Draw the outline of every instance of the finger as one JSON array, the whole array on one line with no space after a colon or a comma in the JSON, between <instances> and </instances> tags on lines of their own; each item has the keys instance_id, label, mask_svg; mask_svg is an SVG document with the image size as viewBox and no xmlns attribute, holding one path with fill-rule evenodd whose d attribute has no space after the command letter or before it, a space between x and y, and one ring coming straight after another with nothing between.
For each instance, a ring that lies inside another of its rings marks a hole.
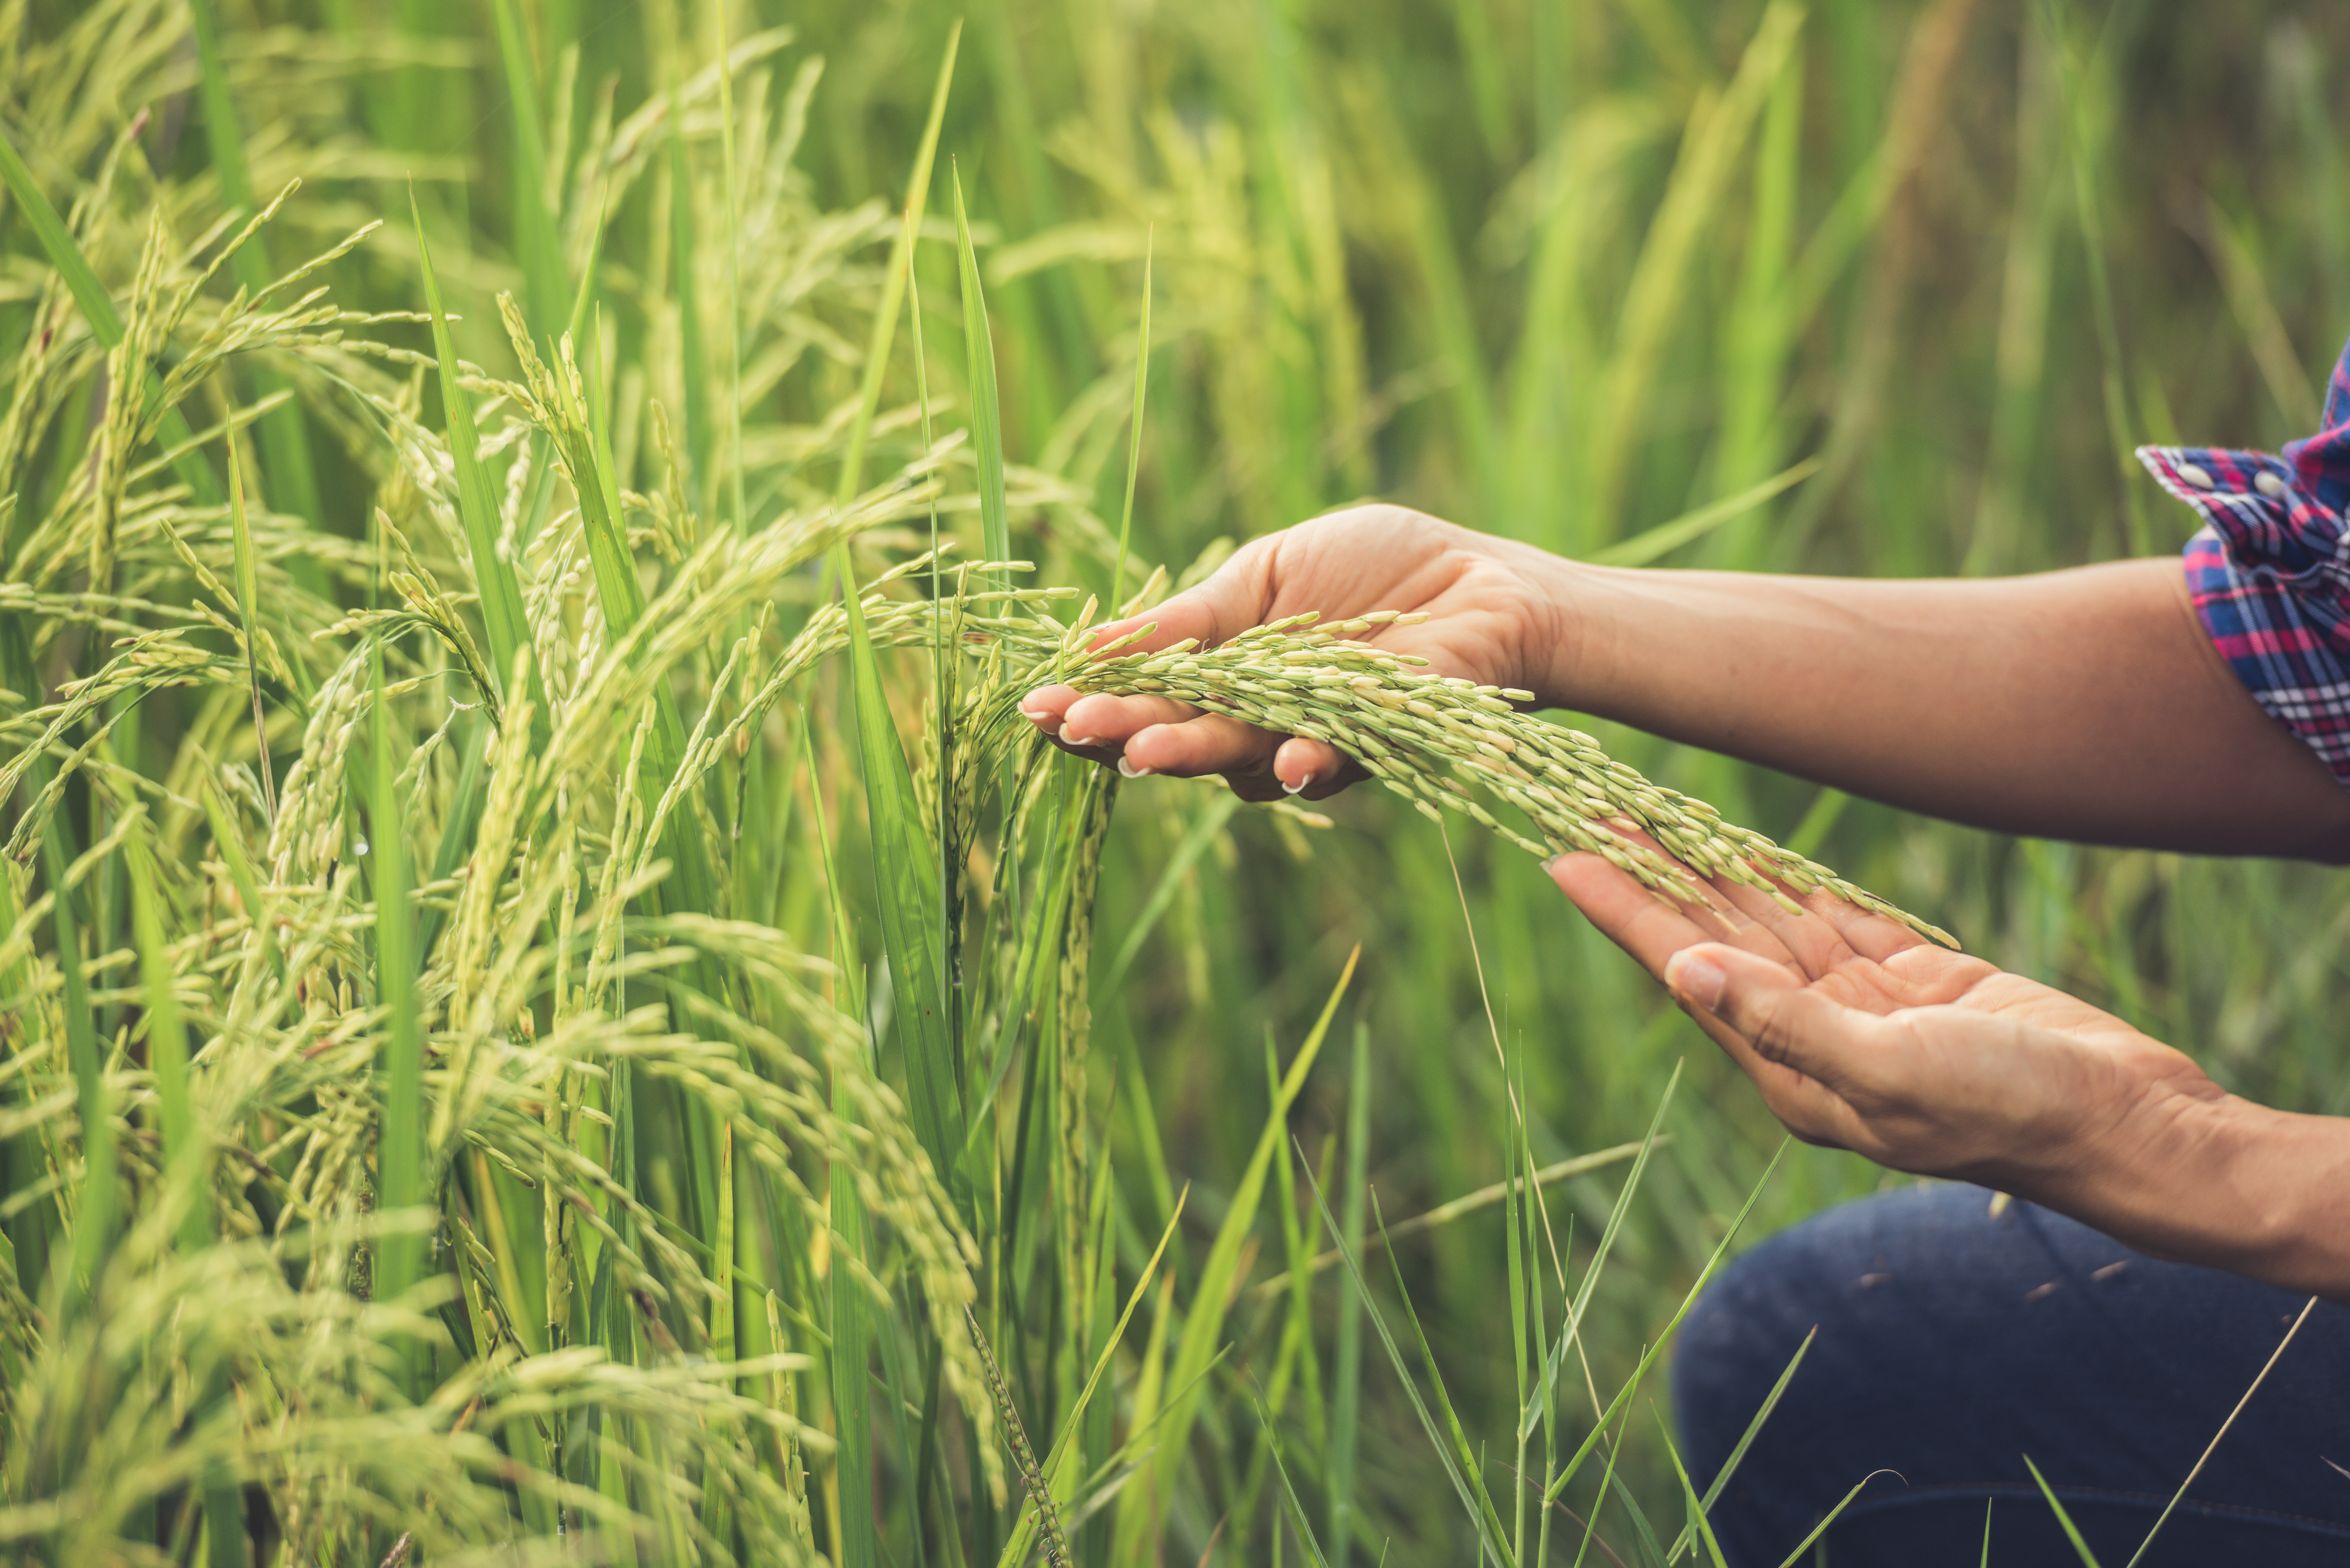
<instances>
[{"instance_id":1,"label":"finger","mask_svg":"<svg viewBox=\"0 0 2350 1568\"><path fill-rule=\"evenodd\" d=\"M1762 1060L1784 1065L1846 1098L1846 1090L1864 1081L1880 1080L1899 1046L1881 1016L1840 1003L1792 973L1786 965L1770 962L1729 943L1708 942L1685 948L1668 962L1664 979L1678 999L1693 1011L1721 1022L1747 1043Z\"/></svg>"},{"instance_id":2,"label":"finger","mask_svg":"<svg viewBox=\"0 0 2350 1568\"><path fill-rule=\"evenodd\" d=\"M1698 923L1704 912L1667 899L1596 853L1583 852L1561 856L1545 867L1552 878L1591 922L1661 981L1667 962L1681 949L1726 934L1720 929L1709 929Z\"/></svg>"},{"instance_id":3,"label":"finger","mask_svg":"<svg viewBox=\"0 0 2350 1568\"><path fill-rule=\"evenodd\" d=\"M1066 710L1084 695L1066 684L1040 687L1026 694L1020 702L1018 711L1051 738L1058 740L1066 720Z\"/></svg>"},{"instance_id":4,"label":"finger","mask_svg":"<svg viewBox=\"0 0 2350 1568\"><path fill-rule=\"evenodd\" d=\"M1851 955L1881 962L1898 953L1925 943L1925 940L1898 922L1821 888L1805 894L1784 888L1801 906L1800 912L1788 910L1764 890L1717 877L1714 884L1747 915L1779 936L1808 973L1817 976Z\"/></svg>"},{"instance_id":5,"label":"finger","mask_svg":"<svg viewBox=\"0 0 2350 1568\"><path fill-rule=\"evenodd\" d=\"M1596 853L1579 852L1560 857L1547 865L1553 879L1593 924L1661 981L1669 960L1680 950L1701 941L1728 940L1748 948L1769 960L1784 961L1785 950L1766 929L1719 909L1667 898Z\"/></svg>"},{"instance_id":6,"label":"finger","mask_svg":"<svg viewBox=\"0 0 2350 1568\"><path fill-rule=\"evenodd\" d=\"M1065 708L1060 739L1067 747L1100 747L1115 753L1139 732L1155 725L1179 724L1198 716L1201 710L1171 699L1150 695L1121 696L1097 693L1080 696Z\"/></svg>"},{"instance_id":7,"label":"finger","mask_svg":"<svg viewBox=\"0 0 2350 1568\"><path fill-rule=\"evenodd\" d=\"M1783 967L1762 962L1742 950L1721 944L1702 944L1680 952L1668 967L1668 982L1689 1016L1749 1075L1773 1114L1803 1142L1829 1147L1861 1149L1868 1141L1868 1127L1845 1095L1844 1079L1823 1074L1823 1054L1844 1055L1821 1044L1845 1020L1825 1015L1841 1010L1790 978ZM1879 1022L1869 1014L1852 1015L1873 1029ZM1881 1049L1880 1043L1862 1042L1861 1049Z\"/></svg>"},{"instance_id":8,"label":"finger","mask_svg":"<svg viewBox=\"0 0 2350 1568\"><path fill-rule=\"evenodd\" d=\"M1274 756L1273 770L1284 793L1309 800L1323 800L1368 775L1361 767L1326 742L1295 735L1283 742Z\"/></svg>"},{"instance_id":9,"label":"finger","mask_svg":"<svg viewBox=\"0 0 2350 1568\"><path fill-rule=\"evenodd\" d=\"M1783 947L1797 968L1808 978L1817 979L1856 955L1838 926L1804 898L1794 911L1787 909L1765 890L1719 875L1710 879L1717 893L1737 911L1742 919L1771 933Z\"/></svg>"},{"instance_id":10,"label":"finger","mask_svg":"<svg viewBox=\"0 0 2350 1568\"><path fill-rule=\"evenodd\" d=\"M1254 541L1238 550L1208 578L1147 612L1097 628L1088 646L1097 649L1145 626L1156 628L1119 651L1155 651L1189 638L1210 647L1262 622L1270 609L1273 597L1271 574L1277 535Z\"/></svg>"},{"instance_id":11,"label":"finger","mask_svg":"<svg viewBox=\"0 0 2350 1568\"><path fill-rule=\"evenodd\" d=\"M1282 792L1273 765L1283 738L1225 715L1203 714L1184 722L1158 723L1130 734L1123 742L1123 769L1130 777L1156 774L1182 777L1222 775L1263 780L1264 791L1249 798L1278 798Z\"/></svg>"}]
</instances>

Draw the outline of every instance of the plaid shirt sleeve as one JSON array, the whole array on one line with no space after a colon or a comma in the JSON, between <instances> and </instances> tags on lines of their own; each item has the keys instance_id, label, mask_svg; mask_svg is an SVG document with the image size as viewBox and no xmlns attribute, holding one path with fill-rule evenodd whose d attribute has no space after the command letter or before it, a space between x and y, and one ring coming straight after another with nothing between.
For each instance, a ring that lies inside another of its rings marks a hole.
<instances>
[{"instance_id":1,"label":"plaid shirt sleeve","mask_svg":"<svg viewBox=\"0 0 2350 1568\"><path fill-rule=\"evenodd\" d=\"M2140 448L2137 455L2168 492L2195 510L2206 523L2185 547L2185 569L2193 603L2216 648L2263 708L2309 746L2345 786L2350 786L2350 347L2332 375L2320 432L2285 446L2282 454L2210 448Z\"/></svg>"}]
</instances>

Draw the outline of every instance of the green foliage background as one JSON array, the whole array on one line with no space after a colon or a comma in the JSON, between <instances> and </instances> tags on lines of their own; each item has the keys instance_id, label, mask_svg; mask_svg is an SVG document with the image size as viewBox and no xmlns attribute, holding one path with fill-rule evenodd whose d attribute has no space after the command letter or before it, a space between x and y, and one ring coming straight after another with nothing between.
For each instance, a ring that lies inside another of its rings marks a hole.
<instances>
[{"instance_id":1,"label":"green foliage background","mask_svg":"<svg viewBox=\"0 0 2350 1568\"><path fill-rule=\"evenodd\" d=\"M420 1116L468 1036L432 958L473 929L485 954L529 930L534 861L468 918L451 872L473 853L485 720L432 628L410 626L373 677L348 613L393 600L378 571L380 507L447 617L494 654L463 527L551 517L582 534L565 593L531 637L594 656L624 579L671 638L610 718L572 733L565 798L586 800L573 875L630 831L615 771L640 715L646 756L674 764L704 710L723 726L753 686L721 668L746 633L747 670L818 621L826 561L867 584L941 527L981 560L995 525L1037 580L1107 593L1125 483L1145 254L1151 325L1129 585L1210 568L1232 543L1347 501L1379 496L1583 556L1852 574L2012 573L2176 547L2189 527L2136 472L2127 447L2177 439L2271 446L2314 428L2324 368L2350 322L2338 6L2068 0L977 0L780 7L575 0L184 0L0 5L0 129L132 327L292 179L273 220L143 349L161 383L143 425L109 387L136 380L63 288L20 193L0 198L0 756L10 757L0 1141L9 1244L0 1539L57 1562L234 1550L213 1521L238 1512L258 1548L380 1562L405 1532L429 1560L637 1510L644 1561L817 1550L853 1561L962 1563L1003 1548L1018 1488L988 1501L986 1402L911 1177L886 1195L826 1157L858 1119L915 1147L895 1099L856 1100L840 1063L875 1032L882 1075L923 1107L873 844L934 842L868 803L937 798L925 693L939 673L914 653L872 666L915 763L901 796L847 670L823 664L713 760L704 800L662 829L673 870L633 906L630 947L675 948L677 983L619 981L568 1069L531 1065L533 1031L558 1022L541 971L479 1036L513 1092L477 1126L460 1106L420 1127L437 1251L369 1238L394 1160L402 1049L426 1052ZM1222 1233L1236 1291L1187 1438L1140 1463L1097 1519L1072 1528L1079 1560L1235 1562L1303 1551L1280 1476L1335 1562L1334 1488L1356 1498L1358 1561L1467 1554L1474 1533L1378 1345L1344 1306L1344 1269L1291 1295L1258 1284L1326 1242L1306 1176L1343 1206L1350 1108L1381 1211L1396 1218L1503 1178L1640 1137L1676 1069L1663 1131L1593 1296L1578 1345L1601 1389L1632 1375L1780 1147L1776 1125L1654 990L1507 846L1453 836L1367 791L1328 807L1329 826L1152 780L1114 795L1077 766L972 731L990 767L1028 767L1033 836L977 783L963 944L974 1042L1011 1038L1000 1146L938 1212L960 1211L983 1260L972 1272L1014 1401L1046 1450L1188 1183L1166 1268L1152 1282L1077 1438L1089 1465L1149 1423ZM2230 1088L2308 1110L2342 1112L2338 879L2314 868L2019 843L1603 728L1604 739L1653 775L1958 932L1971 949L2068 987L2193 1052ZM239 998L272 964L248 922L266 841L240 627L261 626L273 785L331 755L348 787L318 817L352 843L400 810L429 1039L402 1046L373 884L306 903L314 991L265 1028ZM576 437L608 481L636 575L546 467L554 424L533 435L477 378L488 472L471 500L451 464L433 338L424 319L294 319L224 337L240 286L382 223L325 266L328 305L423 309L428 241L456 353L501 381L521 379L495 296L513 294L542 356L575 323L587 367ZM1506 1523L1520 1405L1503 1302L1534 1262L1499 1205L1399 1245L1400 1275ZM548 1281L606 1255L550 1218L566 1142L617 1171L613 1104L631 1051L673 1096L639 1112L647 1231L674 1231L672 1256L629 1231L665 1295L633 1331L588 1335L632 1381L563 1363ZM795 1095L781 1166L833 1229L878 1199L868 1255L888 1306L843 1287L782 1179L719 1192L717 1141L742 1105L686 1046L630 1044L624 1013L757 972L732 1023L778 1037L754 1073ZM199 1106L239 1051L271 1087L210 1127L276 1173L172 1177L159 982L189 1031ZM1291 1061L1361 947L1261 1214L1222 1228L1268 1124L1267 1041ZM933 449L988 407L973 388L951 178L966 198L993 346L1006 488L1000 516L983 505L985 441ZM1644 1417L1599 1530L1627 1562L1680 1528L1680 1486ZM962 23L916 250L927 411L889 261L951 28ZM1550 1188L1552 1331L1624 1186L1620 1163ZM1747 1239L1877 1186L1883 1174L1823 1151L1789 1150L1747 1222ZM370 1283L458 1279L470 1324L506 1322L515 1359L419 1348L456 1311L388 1317ZM837 1345L871 1331L869 1479L836 1468ZM83 1156L102 1127L122 1159L115 1275L78 1251L99 1194ZM181 639L211 689L158 690L116 640L216 612ZM250 545L233 527L219 438L156 461L234 410L291 391L238 437ZM1651 531L1816 457L1792 489L1703 532ZM789 1408L811 1435L805 1487L764 1436ZM861 479L851 449L873 346L887 348ZM801 1353L807 1361L700 1379L693 1357ZM305 734L322 690L378 738ZM841 1539L843 1483L875 1488L881 1523ZM1060 909L1054 933L988 925L980 907ZM162 889L152 941L133 930L140 854ZM580 1495L516 1487L502 1466L567 1477ZM1579 1395L1557 1407L1570 1449L1593 1424ZM55 729L78 679L104 699Z\"/></svg>"}]
</instances>

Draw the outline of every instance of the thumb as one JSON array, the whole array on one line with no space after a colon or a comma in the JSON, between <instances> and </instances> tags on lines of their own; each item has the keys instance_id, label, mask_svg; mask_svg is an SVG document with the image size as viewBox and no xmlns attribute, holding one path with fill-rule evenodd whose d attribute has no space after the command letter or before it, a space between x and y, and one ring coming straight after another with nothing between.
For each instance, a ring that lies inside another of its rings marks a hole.
<instances>
[{"instance_id":1,"label":"thumb","mask_svg":"<svg viewBox=\"0 0 2350 1568\"><path fill-rule=\"evenodd\" d=\"M1783 965L1726 944L1703 942L1683 950L1668 961L1663 977L1668 986L1685 1005L1719 1022L1748 1043L1758 1056L1832 1085L1850 1075L1851 1053L1883 1023L1879 1018L1833 1001Z\"/></svg>"},{"instance_id":2,"label":"thumb","mask_svg":"<svg viewBox=\"0 0 2350 1568\"><path fill-rule=\"evenodd\" d=\"M1263 621L1272 601L1271 565L1273 557L1270 537L1242 547L1205 580L1142 614L1104 625L1095 632L1089 647L1098 649L1147 625L1156 628L1120 652L1155 651L1190 638L1210 647Z\"/></svg>"}]
</instances>

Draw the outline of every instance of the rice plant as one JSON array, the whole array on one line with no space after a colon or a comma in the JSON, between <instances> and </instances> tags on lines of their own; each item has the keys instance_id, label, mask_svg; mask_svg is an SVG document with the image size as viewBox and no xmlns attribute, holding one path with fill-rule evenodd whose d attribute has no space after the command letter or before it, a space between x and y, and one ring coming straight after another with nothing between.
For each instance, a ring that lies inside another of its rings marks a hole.
<instances>
[{"instance_id":1,"label":"rice plant","mask_svg":"<svg viewBox=\"0 0 2350 1568\"><path fill-rule=\"evenodd\" d=\"M1895 94L1816 170L1804 146L1805 62L1887 52L1926 73L1947 4L1916 23L1732 5L1716 40L1653 5L1635 35L1591 9L1456 5L1443 26L1476 109L1438 142L1381 99L1429 17L1350 52L1276 6L1261 61L1221 52L1222 10L1042 36L1014 7L768 18L756 7L414 5L394 25L351 7L104 0L0 9L0 1538L7 1556L60 1563L879 1562L1570 1561L1703 1549L1703 1502L1644 1425L1676 1316L1744 1231L1873 1179L1677 1086L1690 1040L1580 935L1492 940L1559 923L1492 845L1600 848L1671 892L1696 868L1857 894L1814 856L2122 999L2235 1016L2241 1072L2290 1078L2298 1012L2249 1021L2168 920L2214 869L1898 832L1881 816L1600 727L1574 731L1380 655L1375 618L1139 656L1087 648L1100 608L1140 614L1253 532L1378 488L1596 557L1762 564L1853 551L1838 487L1924 492L1836 403L1809 441L1801 346L1847 308L1857 377L1887 331L1847 272L1898 225L1931 114ZM1162 780L1139 787L1044 747L1014 709L1046 676L1183 696L1340 742L1405 800L1261 810ZM2047 472L2022 362L2003 367L1981 564L2028 564L2017 509ZM1720 444L1678 461L1687 382L1721 373ZM1464 169L1499 170L1473 245L1447 208ZM1699 221L1733 199L1752 208L1714 277ZM2007 265L2057 275L2054 238L2020 223ZM1518 80L1497 27L1556 68ZM1448 840L1400 805L1479 826ZM1514 361L1482 300L1507 295ZM1366 265L1408 296L1367 304Z\"/></svg>"}]
</instances>

